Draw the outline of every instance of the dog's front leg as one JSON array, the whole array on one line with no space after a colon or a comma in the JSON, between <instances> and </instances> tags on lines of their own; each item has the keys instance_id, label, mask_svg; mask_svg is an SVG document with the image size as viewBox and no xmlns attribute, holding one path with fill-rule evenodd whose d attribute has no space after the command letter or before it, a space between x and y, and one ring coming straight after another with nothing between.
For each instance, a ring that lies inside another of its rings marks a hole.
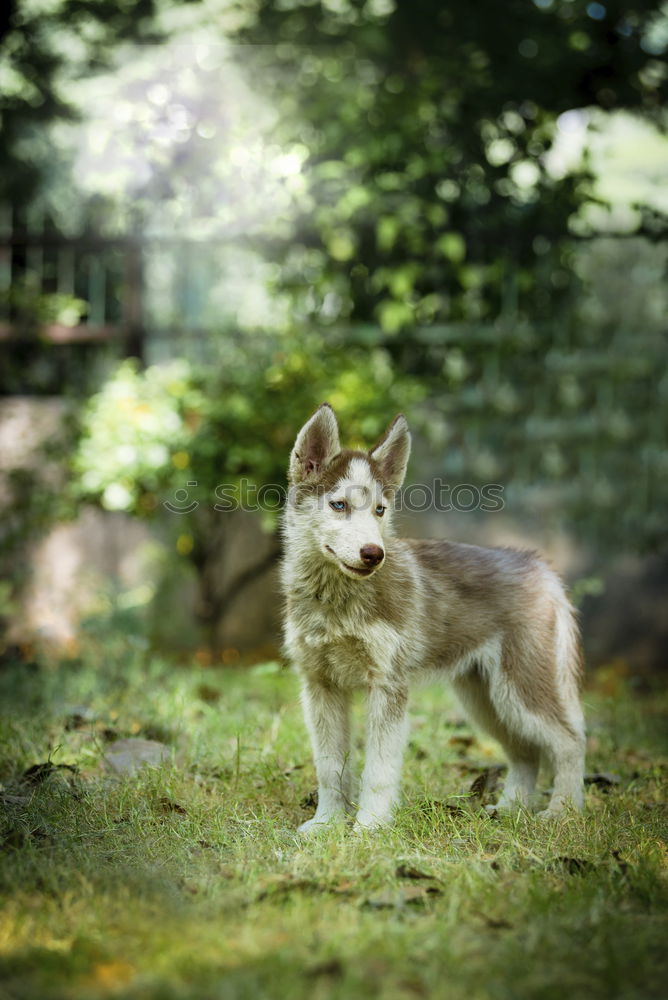
<instances>
[{"instance_id":1,"label":"dog's front leg","mask_svg":"<svg viewBox=\"0 0 668 1000\"><path fill-rule=\"evenodd\" d=\"M304 833L344 814L349 797L350 702L349 692L322 684L317 681L307 677L302 684L302 704L306 723L311 739L318 782L318 803L315 815L299 827L299 832Z\"/></svg>"},{"instance_id":2,"label":"dog's front leg","mask_svg":"<svg viewBox=\"0 0 668 1000\"><path fill-rule=\"evenodd\" d=\"M408 699L407 691L402 687L375 685L369 689L368 704L366 757L363 773L359 807L355 824L356 829L380 826L390 822L398 796L403 756L408 733L407 703Z\"/></svg>"}]
</instances>

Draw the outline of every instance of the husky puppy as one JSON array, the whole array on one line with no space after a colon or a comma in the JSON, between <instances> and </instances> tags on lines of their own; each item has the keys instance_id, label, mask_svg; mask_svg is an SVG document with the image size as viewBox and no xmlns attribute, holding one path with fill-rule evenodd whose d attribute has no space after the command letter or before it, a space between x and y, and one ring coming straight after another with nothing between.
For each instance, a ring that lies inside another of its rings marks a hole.
<instances>
[{"instance_id":1,"label":"husky puppy","mask_svg":"<svg viewBox=\"0 0 668 1000\"><path fill-rule=\"evenodd\" d=\"M530 802L541 756L555 773L552 797L542 816L555 816L567 805L583 808L584 724L579 697L581 662L575 615L558 577L536 553L439 541L400 539L392 535L393 500L404 479L412 440L403 414L396 417L378 443L367 452L341 449L335 413L324 403L299 432L288 466L290 489L284 524L285 555L281 574L287 605L285 632L286 650L301 674L303 708L312 743L319 788L317 812L299 828L304 833L343 815L351 806L350 743L350 700L355 688L367 693L366 753L355 819L356 828L370 828L389 823L397 800L404 749L408 735L407 708L410 683L438 675L448 679L471 718L502 744L510 765L498 809Z\"/></svg>"}]
</instances>

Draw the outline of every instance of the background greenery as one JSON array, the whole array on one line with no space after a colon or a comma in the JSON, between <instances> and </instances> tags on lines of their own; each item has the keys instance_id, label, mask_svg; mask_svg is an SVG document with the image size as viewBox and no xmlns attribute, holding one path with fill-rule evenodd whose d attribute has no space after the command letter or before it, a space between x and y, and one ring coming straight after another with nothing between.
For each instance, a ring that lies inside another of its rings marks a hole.
<instances>
[{"instance_id":1,"label":"background greenery","mask_svg":"<svg viewBox=\"0 0 668 1000\"><path fill-rule=\"evenodd\" d=\"M435 466L451 476L502 482L517 490L516 505L564 522L599 550L654 551L665 544L666 386L662 365L666 306L661 143L656 130L664 126L666 16L659 3L516 2L479 4L474 17L467 3L341 3L144 3L127 11L112 4L20 3L8 6L2 30L4 198L13 205L14 223L47 231L132 236L145 241L143 318L149 360L184 355L192 367L172 401L176 422L198 393L206 414L192 459L207 487L216 475L232 481L249 466L260 481L280 476L278 454L314 402L333 392L346 417L360 411L350 433L376 434L381 414L406 404ZM147 493L174 482L173 447L160 464L152 435L134 441L136 459L115 470L111 442L133 435L122 410L94 405L85 411L76 492L110 507L147 511ZM85 302L45 292L19 297L31 270L27 259L23 275L11 274L9 318L30 315L33 337L13 347L20 361L6 387L28 389L57 364L57 382L90 393L109 369L83 351L40 346L34 332L50 317L85 318ZM618 135L612 162L599 135ZM107 280L124 299L119 277ZM417 385L426 407L415 407Z\"/></svg>"},{"instance_id":2,"label":"background greenery","mask_svg":"<svg viewBox=\"0 0 668 1000\"><path fill-rule=\"evenodd\" d=\"M444 690L416 694L401 810L392 829L356 839L344 825L306 843L293 832L314 808L314 776L294 678L278 661L215 670L218 621L242 586L277 559L274 539L259 562L220 582L219 566L238 525L212 509L222 482L240 499L264 484L283 484L287 454L297 428L323 399L335 405L347 443L370 444L397 410L405 410L415 434L413 478L504 484L507 512L520 532L547 539L557 528L590 567L572 590L576 599L604 589L606 569L626 556L650 559L656 587L648 597L625 582L602 630L618 636L618 617L645 641L665 628L668 378L666 374L666 5L652 0L409 0L138 0L9 0L0 10L0 406L46 404L56 434L28 460L16 441L0 475L0 615L9 629L22 624L35 544L92 504L115 526L120 517L140 519L171 555L166 576L182 585L176 562L189 565L200 584L199 631L180 666L152 651L147 605L160 586L118 594L111 578L91 599L95 611L60 650L44 640L0 643L0 996L9 1000L301 997L623 998L663 997L666 977L666 704L659 687L618 654L588 676L588 809L544 827L528 813L492 819L483 809L501 775L498 748L471 732ZM166 614L156 598L152 616L182 633L184 606ZM200 506L175 518L163 507L193 502ZM263 511L258 520L273 538L276 512Z\"/></svg>"}]
</instances>

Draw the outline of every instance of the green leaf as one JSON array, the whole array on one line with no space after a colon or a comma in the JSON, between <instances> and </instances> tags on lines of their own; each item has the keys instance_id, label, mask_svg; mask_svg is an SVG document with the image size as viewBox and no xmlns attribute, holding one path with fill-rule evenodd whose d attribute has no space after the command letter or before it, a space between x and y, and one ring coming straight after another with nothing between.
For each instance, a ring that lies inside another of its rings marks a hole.
<instances>
[{"instance_id":1,"label":"green leaf","mask_svg":"<svg viewBox=\"0 0 668 1000\"><path fill-rule=\"evenodd\" d=\"M453 231L445 233L436 240L435 245L435 249L441 254L453 263L457 264L462 262L466 255L466 244L462 235Z\"/></svg>"},{"instance_id":2,"label":"green leaf","mask_svg":"<svg viewBox=\"0 0 668 1000\"><path fill-rule=\"evenodd\" d=\"M403 302L399 302L393 299L386 299L377 306L377 312L378 318L384 331L389 334L395 334L412 321L413 313L409 305Z\"/></svg>"}]
</instances>

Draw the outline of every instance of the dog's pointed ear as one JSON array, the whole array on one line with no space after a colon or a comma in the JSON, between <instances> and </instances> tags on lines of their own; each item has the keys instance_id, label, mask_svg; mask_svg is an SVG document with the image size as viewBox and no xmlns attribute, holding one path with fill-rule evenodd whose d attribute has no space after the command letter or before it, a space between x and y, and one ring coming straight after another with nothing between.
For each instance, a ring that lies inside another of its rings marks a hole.
<instances>
[{"instance_id":1,"label":"dog's pointed ear","mask_svg":"<svg viewBox=\"0 0 668 1000\"><path fill-rule=\"evenodd\" d=\"M378 464L381 478L384 485L391 490L398 490L404 482L411 446L411 436L404 415L400 413L392 422L378 442L369 452L370 458Z\"/></svg>"},{"instance_id":2,"label":"dog's pointed ear","mask_svg":"<svg viewBox=\"0 0 668 1000\"><path fill-rule=\"evenodd\" d=\"M298 435L290 458L289 477L292 482L299 482L310 476L317 475L340 450L338 424L333 410L329 404L324 403L302 428Z\"/></svg>"}]
</instances>

